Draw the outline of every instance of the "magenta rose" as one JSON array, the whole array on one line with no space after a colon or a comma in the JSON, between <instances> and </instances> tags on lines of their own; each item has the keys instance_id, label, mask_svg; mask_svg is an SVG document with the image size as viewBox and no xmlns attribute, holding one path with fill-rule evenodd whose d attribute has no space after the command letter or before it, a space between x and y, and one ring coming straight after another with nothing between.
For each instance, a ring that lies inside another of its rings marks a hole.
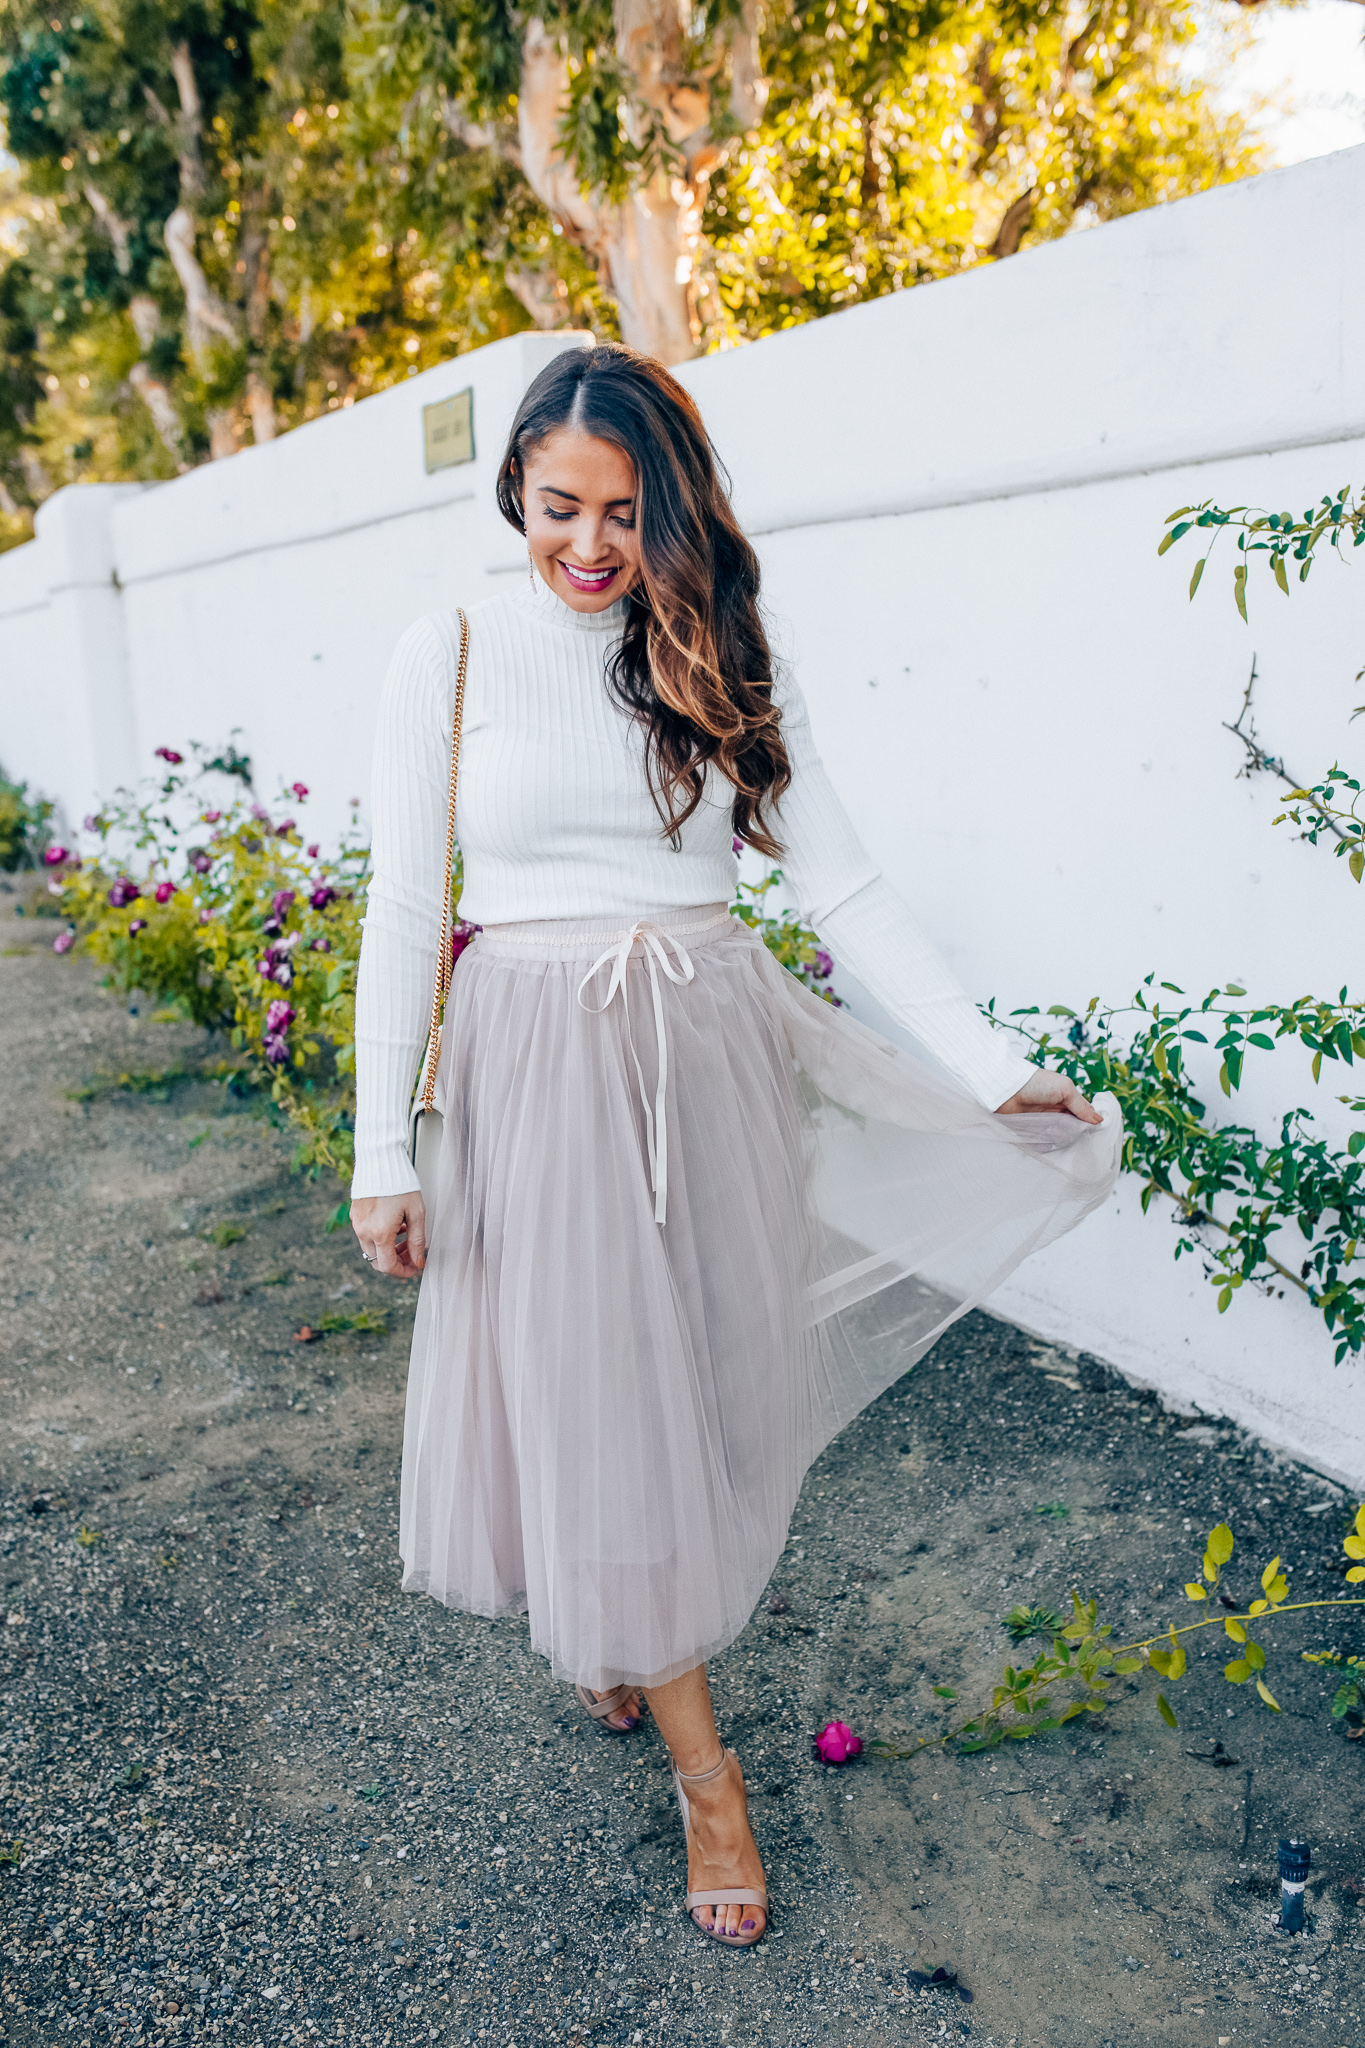
<instances>
[{"instance_id":1,"label":"magenta rose","mask_svg":"<svg viewBox=\"0 0 1365 2048\"><path fill-rule=\"evenodd\" d=\"M45 864L51 867L62 865L71 857L70 850L64 846L54 845L46 849L43 857Z\"/></svg>"},{"instance_id":2,"label":"magenta rose","mask_svg":"<svg viewBox=\"0 0 1365 2048\"><path fill-rule=\"evenodd\" d=\"M841 1765L861 1753L863 1746L862 1740L844 1722L835 1720L828 1723L816 1738L815 1747L822 1760L828 1764Z\"/></svg>"},{"instance_id":3,"label":"magenta rose","mask_svg":"<svg viewBox=\"0 0 1365 2048\"><path fill-rule=\"evenodd\" d=\"M162 746L155 750L155 757L163 759L170 765L181 765L184 758L182 754L171 748Z\"/></svg>"},{"instance_id":4,"label":"magenta rose","mask_svg":"<svg viewBox=\"0 0 1365 2048\"><path fill-rule=\"evenodd\" d=\"M297 781L288 786L299 802L305 801L309 793L307 786Z\"/></svg>"},{"instance_id":5,"label":"magenta rose","mask_svg":"<svg viewBox=\"0 0 1365 2048\"><path fill-rule=\"evenodd\" d=\"M118 878L107 891L107 899L113 907L121 909L127 907L137 900L141 893L138 885L129 878Z\"/></svg>"},{"instance_id":6,"label":"magenta rose","mask_svg":"<svg viewBox=\"0 0 1365 2048\"><path fill-rule=\"evenodd\" d=\"M163 905L170 900L176 893L176 885L168 880L164 880L156 885L155 893L155 900L159 905Z\"/></svg>"}]
</instances>

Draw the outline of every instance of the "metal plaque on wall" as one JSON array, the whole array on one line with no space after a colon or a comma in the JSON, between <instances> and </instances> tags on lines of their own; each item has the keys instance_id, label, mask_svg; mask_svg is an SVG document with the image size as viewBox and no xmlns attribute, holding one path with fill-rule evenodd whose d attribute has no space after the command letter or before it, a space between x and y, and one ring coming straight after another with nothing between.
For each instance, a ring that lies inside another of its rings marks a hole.
<instances>
[{"instance_id":1,"label":"metal plaque on wall","mask_svg":"<svg viewBox=\"0 0 1365 2048\"><path fill-rule=\"evenodd\" d=\"M474 459L472 416L473 391L471 386L446 399L424 407L422 413L424 437L425 469L428 474L443 468L469 462Z\"/></svg>"}]
</instances>

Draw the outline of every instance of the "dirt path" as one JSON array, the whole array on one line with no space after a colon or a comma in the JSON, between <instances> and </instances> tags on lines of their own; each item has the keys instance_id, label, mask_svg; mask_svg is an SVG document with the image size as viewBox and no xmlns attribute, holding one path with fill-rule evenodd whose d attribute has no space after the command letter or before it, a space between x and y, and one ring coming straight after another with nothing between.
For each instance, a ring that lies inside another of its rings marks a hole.
<instances>
[{"instance_id":1,"label":"dirt path","mask_svg":"<svg viewBox=\"0 0 1365 2048\"><path fill-rule=\"evenodd\" d=\"M1157 1720L1150 1680L1126 1682L1103 1719L988 1756L813 1765L809 1732L832 1713L891 1741L942 1723L936 1684L975 1699L1011 1652L1000 1619L1019 1600L1057 1606L1074 1582L1132 1630L1171 1617L1210 1518L1223 1514L1259 1562L1282 1549L1298 1596L1333 1589L1349 1506L1335 1490L1221 1429L1191 1431L1079 1361L977 1315L843 1436L812 1473L768 1600L715 1674L725 1730L745 1758L776 1905L773 1937L743 1957L707 1944L678 1911L684 1866L657 1736L598 1740L529 1652L521 1624L474 1621L399 1594L394 1545L402 1388L412 1299L372 1279L345 1233L322 1233L336 1191L289 1177L289 1141L195 1072L206 1053L196 1034L129 1015L0 896L0 1239L4 1246L0 1544L6 1579L1 1837L24 1844L19 1865L2 1869L4 2038L22 2048L59 2041L398 2042L749 2044L1078 2044L1361 2043L1361 1751L1329 1723L1330 1676L1296 1659L1299 1647L1359 1647L1365 1630L1280 1624L1271 1661L1279 1720L1221 1681L1222 1638L1178 1686L1179 1734ZM1269 1932L1276 1836L1313 1838L1315 1932L1290 1941ZM296 1341L326 1316L385 1316L389 1328ZM939 1962L957 1971L973 1999L919 1983ZM151 1070L167 1080L136 1093L99 1079ZM1237 1762L1222 1771L1189 1754L1218 1738Z\"/></svg>"}]
</instances>

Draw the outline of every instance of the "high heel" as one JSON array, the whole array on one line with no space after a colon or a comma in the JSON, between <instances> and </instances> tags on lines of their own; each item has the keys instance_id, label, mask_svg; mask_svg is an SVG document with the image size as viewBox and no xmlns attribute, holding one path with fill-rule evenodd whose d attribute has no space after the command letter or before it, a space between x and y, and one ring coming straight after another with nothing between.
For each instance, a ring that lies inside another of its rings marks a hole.
<instances>
[{"instance_id":1,"label":"high heel","mask_svg":"<svg viewBox=\"0 0 1365 2048\"><path fill-rule=\"evenodd\" d=\"M769 1906L767 1889L733 1888L688 1892L685 1903L689 1915L700 1906L753 1905L764 1912L764 1927L749 1937L717 1933L714 1926L700 1930L708 1936L731 1946L747 1947L756 1944L766 1931ZM674 1761L672 1765L673 1781L682 1817L686 1839L690 1837L690 1809L684 1787L686 1783L703 1784L718 1778L732 1759L738 1764L736 1751L723 1749L718 1765L702 1773L682 1773Z\"/></svg>"}]
</instances>

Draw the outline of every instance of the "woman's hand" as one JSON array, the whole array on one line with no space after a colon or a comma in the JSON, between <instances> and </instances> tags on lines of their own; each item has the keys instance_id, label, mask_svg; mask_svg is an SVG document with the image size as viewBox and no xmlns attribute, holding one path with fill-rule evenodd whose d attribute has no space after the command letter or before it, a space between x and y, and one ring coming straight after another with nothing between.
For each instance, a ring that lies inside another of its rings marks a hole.
<instances>
[{"instance_id":1,"label":"woman's hand","mask_svg":"<svg viewBox=\"0 0 1365 2048\"><path fill-rule=\"evenodd\" d=\"M1070 1080L1059 1074L1039 1068L1027 1083L995 1111L1001 1115L1048 1111L1069 1113L1083 1122L1094 1125L1103 1122L1102 1117Z\"/></svg>"},{"instance_id":2,"label":"woman's hand","mask_svg":"<svg viewBox=\"0 0 1365 2048\"><path fill-rule=\"evenodd\" d=\"M419 1276L426 1262L426 1236L424 1204L420 1190L397 1196L355 1199L350 1206L350 1221L364 1255L370 1259L376 1272L405 1279Z\"/></svg>"}]
</instances>

